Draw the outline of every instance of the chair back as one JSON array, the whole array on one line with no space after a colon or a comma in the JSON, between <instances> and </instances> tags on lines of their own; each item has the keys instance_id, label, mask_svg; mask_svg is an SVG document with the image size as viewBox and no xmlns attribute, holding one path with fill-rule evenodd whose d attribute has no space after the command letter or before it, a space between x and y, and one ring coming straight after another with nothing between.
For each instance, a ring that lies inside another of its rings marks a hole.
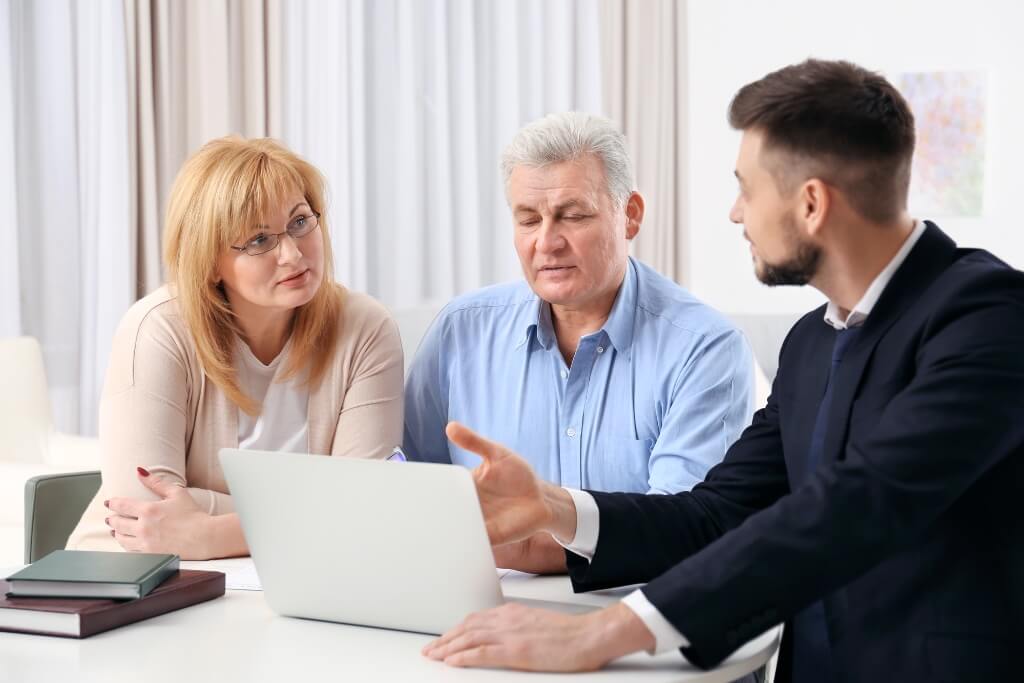
<instances>
[{"instance_id":1,"label":"chair back","mask_svg":"<svg viewBox=\"0 0 1024 683\"><path fill-rule=\"evenodd\" d=\"M782 343L792 327L802 314L789 313L773 314L747 314L728 314L728 316L746 337L751 347L758 365L762 369L769 384L773 382L778 368L778 358Z\"/></svg>"},{"instance_id":2,"label":"chair back","mask_svg":"<svg viewBox=\"0 0 1024 683\"><path fill-rule=\"evenodd\" d=\"M407 375L421 340L437 315L444 306L444 302L426 302L416 306L394 308L391 312L398 326L403 346L405 369Z\"/></svg>"},{"instance_id":3,"label":"chair back","mask_svg":"<svg viewBox=\"0 0 1024 683\"><path fill-rule=\"evenodd\" d=\"M55 550L64 548L71 533L78 523L83 513L99 489L101 478L99 470L35 476L27 480L25 486L24 540L25 544L24 561L29 564Z\"/></svg>"},{"instance_id":4,"label":"chair back","mask_svg":"<svg viewBox=\"0 0 1024 683\"><path fill-rule=\"evenodd\" d=\"M32 337L0 338L0 409L0 461L40 463L45 461L49 437L52 430L52 415L41 349L37 341Z\"/></svg>"}]
</instances>

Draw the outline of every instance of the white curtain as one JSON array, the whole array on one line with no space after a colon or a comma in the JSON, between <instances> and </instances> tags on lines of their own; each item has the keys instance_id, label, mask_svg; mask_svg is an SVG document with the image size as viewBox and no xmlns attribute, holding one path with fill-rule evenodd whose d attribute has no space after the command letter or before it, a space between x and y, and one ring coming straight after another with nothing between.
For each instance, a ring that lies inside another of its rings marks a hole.
<instances>
[{"instance_id":1,"label":"white curtain","mask_svg":"<svg viewBox=\"0 0 1024 683\"><path fill-rule=\"evenodd\" d=\"M21 332L21 290L19 280L19 241L15 143L17 135L15 115L15 57L20 46L15 41L14 23L15 19L11 0L0 0L0 246L0 324L0 337L15 336Z\"/></svg>"},{"instance_id":2,"label":"white curtain","mask_svg":"<svg viewBox=\"0 0 1024 683\"><path fill-rule=\"evenodd\" d=\"M160 237L165 206L171 185L183 161L209 139L233 133L251 137L280 135L275 112L279 111L280 29L279 0L123 0L127 37L128 97L131 125L128 129L132 164L132 215L136 227L137 293L140 297L163 283Z\"/></svg>"},{"instance_id":3,"label":"white curtain","mask_svg":"<svg viewBox=\"0 0 1024 683\"><path fill-rule=\"evenodd\" d=\"M643 226L633 245L634 254L666 276L684 285L688 284L688 134L687 2L683 0L601 0L602 49L606 110L621 126L629 141L639 189L647 201Z\"/></svg>"},{"instance_id":4,"label":"white curtain","mask_svg":"<svg viewBox=\"0 0 1024 683\"><path fill-rule=\"evenodd\" d=\"M13 202L3 201L4 224L16 226L14 239L4 244L3 282L14 281L0 312L0 329L5 334L29 334L39 339L43 349L57 428L70 432L95 433L98 395L115 325L134 298L134 237L130 221L125 35L122 6L118 0L98 0L94 2L3 0L0 4L0 48L5 58L0 70L0 140L14 140L0 164L0 194L13 196ZM7 305L10 290L19 293L17 305Z\"/></svg>"},{"instance_id":5,"label":"white curtain","mask_svg":"<svg viewBox=\"0 0 1024 683\"><path fill-rule=\"evenodd\" d=\"M488 283L521 277L511 240L511 226L498 167L500 151L521 125L550 112L574 109L602 113L602 97L597 0L348 0L311 0L286 4L282 16L282 134L285 141L325 172L329 184L331 229L339 281L398 307L441 300Z\"/></svg>"},{"instance_id":6,"label":"white curtain","mask_svg":"<svg viewBox=\"0 0 1024 683\"><path fill-rule=\"evenodd\" d=\"M99 397L115 326L132 302L162 283L159 251L162 216L169 188L182 161L207 139L232 133L258 137L269 133L276 70L279 63L277 32L265 26L277 10L277 0L89 0L0 0L0 144L14 154L0 154L0 234L7 248L0 251L0 335L32 335L42 343L56 425L62 431L94 435Z\"/></svg>"},{"instance_id":7,"label":"white curtain","mask_svg":"<svg viewBox=\"0 0 1024 683\"><path fill-rule=\"evenodd\" d=\"M276 0L0 0L0 150L0 186L0 335L35 335L43 347L56 423L62 431L95 434L98 398L117 321L136 298L161 282L157 247L166 195L180 162L206 139L230 133L279 136L323 170L330 187L330 216L339 280L397 307L442 300L488 283L520 277L498 165L500 151L520 126L549 112L575 109L603 114L598 0L314 0L287 2Z\"/></svg>"}]
</instances>

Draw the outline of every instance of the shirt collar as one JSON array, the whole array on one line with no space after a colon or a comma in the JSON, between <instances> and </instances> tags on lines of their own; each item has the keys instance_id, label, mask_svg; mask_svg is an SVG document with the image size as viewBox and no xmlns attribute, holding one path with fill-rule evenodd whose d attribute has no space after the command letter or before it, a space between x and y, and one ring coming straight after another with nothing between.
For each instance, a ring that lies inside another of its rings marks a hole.
<instances>
[{"instance_id":1,"label":"shirt collar","mask_svg":"<svg viewBox=\"0 0 1024 683\"><path fill-rule=\"evenodd\" d=\"M637 305L637 272L632 256L628 260L624 279L603 328L610 342L620 354L627 354L632 343Z\"/></svg>"},{"instance_id":2,"label":"shirt collar","mask_svg":"<svg viewBox=\"0 0 1024 683\"><path fill-rule=\"evenodd\" d=\"M556 339L553 329L550 304L537 297L537 303L534 310L534 314L531 325L528 329L527 334L528 340L530 329L534 331L538 341L544 349L549 349L556 343Z\"/></svg>"},{"instance_id":3,"label":"shirt collar","mask_svg":"<svg viewBox=\"0 0 1024 683\"><path fill-rule=\"evenodd\" d=\"M628 260L624 279L602 330L619 353L627 353L632 343L637 300L637 272L631 256ZM536 304L533 309L533 314L527 318L526 330L520 346L528 342L532 332L536 336L538 343L545 349L550 349L556 342L551 315L550 305L536 296Z\"/></svg>"},{"instance_id":4,"label":"shirt collar","mask_svg":"<svg viewBox=\"0 0 1024 683\"><path fill-rule=\"evenodd\" d=\"M844 322L838 306L829 300L824 316L824 321L833 328L841 330L862 325L879 299L895 273L903 263L925 230L927 224L923 221L915 220L915 225L913 231L883 270L876 277L869 286L860 300L851 310Z\"/></svg>"}]
</instances>

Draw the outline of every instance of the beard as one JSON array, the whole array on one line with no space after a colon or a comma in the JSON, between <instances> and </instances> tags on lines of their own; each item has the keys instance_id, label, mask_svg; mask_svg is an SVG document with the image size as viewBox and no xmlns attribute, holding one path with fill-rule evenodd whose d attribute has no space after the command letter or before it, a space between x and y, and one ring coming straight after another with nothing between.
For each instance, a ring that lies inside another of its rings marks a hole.
<instances>
[{"instance_id":1,"label":"beard","mask_svg":"<svg viewBox=\"0 0 1024 683\"><path fill-rule=\"evenodd\" d=\"M821 256L821 249L813 244L799 243L796 249L796 253L789 259L781 263L773 264L762 261L756 269L756 276L764 284L768 286L782 286L789 285L798 286L807 284L816 274Z\"/></svg>"},{"instance_id":2,"label":"beard","mask_svg":"<svg viewBox=\"0 0 1024 683\"><path fill-rule=\"evenodd\" d=\"M756 277L764 284L768 286L799 286L807 284L816 274L821 258L821 248L800 238L798 234L796 224L790 217L785 220L785 229L794 252L791 257L780 263L773 264L763 260L755 267Z\"/></svg>"}]
</instances>

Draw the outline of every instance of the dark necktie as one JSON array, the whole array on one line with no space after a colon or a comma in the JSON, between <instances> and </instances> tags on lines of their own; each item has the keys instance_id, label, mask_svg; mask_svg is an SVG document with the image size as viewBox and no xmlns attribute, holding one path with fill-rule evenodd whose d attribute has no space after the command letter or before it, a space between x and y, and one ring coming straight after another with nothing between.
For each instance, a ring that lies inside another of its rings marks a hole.
<instances>
[{"instance_id":1,"label":"dark necktie","mask_svg":"<svg viewBox=\"0 0 1024 683\"><path fill-rule=\"evenodd\" d=\"M795 616L793 620L793 683L827 682L834 679L831 663L831 655L823 600L813 604ZM834 391L834 385L844 354L857 337L861 328L857 327L837 331L826 389L820 404L813 428L804 477L810 476L821 461L825 444L826 432Z\"/></svg>"}]
</instances>

